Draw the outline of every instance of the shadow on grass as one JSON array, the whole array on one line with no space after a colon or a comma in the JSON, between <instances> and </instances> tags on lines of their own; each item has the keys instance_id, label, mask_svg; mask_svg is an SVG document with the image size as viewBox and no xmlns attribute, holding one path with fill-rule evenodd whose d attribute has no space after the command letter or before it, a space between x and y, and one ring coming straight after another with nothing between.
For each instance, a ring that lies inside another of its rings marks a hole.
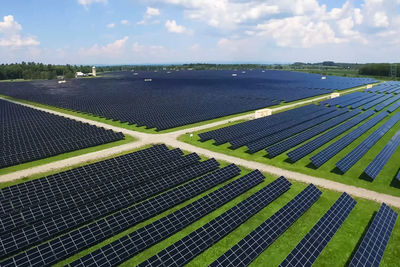
<instances>
[{"instance_id":1,"label":"shadow on grass","mask_svg":"<svg viewBox=\"0 0 400 267\"><path fill-rule=\"evenodd\" d=\"M391 187L394 187L400 189L400 180L397 179L397 173L392 180L390 184Z\"/></svg>"},{"instance_id":2,"label":"shadow on grass","mask_svg":"<svg viewBox=\"0 0 400 267\"><path fill-rule=\"evenodd\" d=\"M374 179L373 179L366 174L365 173L364 171L359 177L359 179L370 182L373 182Z\"/></svg>"},{"instance_id":3,"label":"shadow on grass","mask_svg":"<svg viewBox=\"0 0 400 267\"><path fill-rule=\"evenodd\" d=\"M337 167L335 167L332 171L331 169L331 173L333 173L338 175L342 175L345 173L343 172Z\"/></svg>"},{"instance_id":4,"label":"shadow on grass","mask_svg":"<svg viewBox=\"0 0 400 267\"><path fill-rule=\"evenodd\" d=\"M355 247L350 256L345 265L347 267L350 265L351 261L355 255L361 244L364 238L368 231L368 230L372 223L377 213L377 211L375 211L371 217L371 218L364 230L360 238L357 243L356 247Z\"/></svg>"},{"instance_id":5,"label":"shadow on grass","mask_svg":"<svg viewBox=\"0 0 400 267\"><path fill-rule=\"evenodd\" d=\"M307 164L306 167L310 169L316 170L319 168L316 166L311 162Z\"/></svg>"}]
</instances>

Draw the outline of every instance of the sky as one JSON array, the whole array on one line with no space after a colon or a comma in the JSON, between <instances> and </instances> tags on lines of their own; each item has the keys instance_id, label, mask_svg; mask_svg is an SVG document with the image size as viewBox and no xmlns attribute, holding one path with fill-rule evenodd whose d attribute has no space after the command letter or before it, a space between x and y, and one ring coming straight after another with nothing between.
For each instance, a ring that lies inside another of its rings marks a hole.
<instances>
[{"instance_id":1,"label":"sky","mask_svg":"<svg viewBox=\"0 0 400 267\"><path fill-rule=\"evenodd\" d=\"M0 63L31 61L55 64L157 64L180 63L270 63L313 62L327 61L363 63L370 62L400 62L400 0L208 0L66 0L62 1L46 0L15 0L2 2L0 9Z\"/></svg>"}]
</instances>

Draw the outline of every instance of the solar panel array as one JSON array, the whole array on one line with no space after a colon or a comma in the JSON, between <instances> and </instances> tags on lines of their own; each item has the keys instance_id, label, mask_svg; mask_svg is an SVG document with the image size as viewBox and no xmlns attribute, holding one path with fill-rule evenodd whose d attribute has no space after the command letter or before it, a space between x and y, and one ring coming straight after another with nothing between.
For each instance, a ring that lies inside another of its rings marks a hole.
<instances>
[{"instance_id":1,"label":"solar panel array","mask_svg":"<svg viewBox=\"0 0 400 267\"><path fill-rule=\"evenodd\" d=\"M216 144L222 144L228 141L238 138L261 131L267 130L269 127L274 128L274 130L270 130L266 133L271 134L277 131L276 127L285 123L285 127L289 127L294 125L298 122L292 122L294 118L302 119L298 116L300 111L304 116L308 115L312 113L317 113L316 117L331 112L333 112L333 110L322 109L315 105L311 104L297 109L279 113L274 115L248 121L238 124L227 127L222 128L199 134L201 141L206 141L210 139L214 139ZM310 119L314 117L306 117Z\"/></svg>"},{"instance_id":2,"label":"solar panel array","mask_svg":"<svg viewBox=\"0 0 400 267\"><path fill-rule=\"evenodd\" d=\"M395 125L397 124L400 119L400 113L397 113L392 117L383 125L380 127L365 139L355 148L349 153L337 162L336 165L337 168L344 173L346 172L364 156L370 149L373 146Z\"/></svg>"},{"instance_id":3,"label":"solar panel array","mask_svg":"<svg viewBox=\"0 0 400 267\"><path fill-rule=\"evenodd\" d=\"M252 261L266 249L281 235L318 200L322 193L315 186L311 184L288 203L253 231L213 262L210 266L229 266L236 267L249 265Z\"/></svg>"},{"instance_id":4,"label":"solar panel array","mask_svg":"<svg viewBox=\"0 0 400 267\"><path fill-rule=\"evenodd\" d=\"M397 110L400 106L400 101L397 101L397 102L390 106L387 110L389 113L392 113Z\"/></svg>"},{"instance_id":5,"label":"solar panel array","mask_svg":"<svg viewBox=\"0 0 400 267\"><path fill-rule=\"evenodd\" d=\"M400 82L396 81L388 81L380 84L369 89L366 90L372 92L385 93L400 93Z\"/></svg>"},{"instance_id":6,"label":"solar panel array","mask_svg":"<svg viewBox=\"0 0 400 267\"><path fill-rule=\"evenodd\" d=\"M358 127L349 133L345 136L335 142L317 154L311 157L310 159L312 163L316 168L321 166L353 142L363 134L381 121L387 117L387 113L379 113L379 114Z\"/></svg>"},{"instance_id":7,"label":"solar panel array","mask_svg":"<svg viewBox=\"0 0 400 267\"><path fill-rule=\"evenodd\" d=\"M397 96L394 96L383 102L375 107L375 111L380 111L382 110L393 103L399 100L400 99L400 95L395 95Z\"/></svg>"},{"instance_id":8,"label":"solar panel array","mask_svg":"<svg viewBox=\"0 0 400 267\"><path fill-rule=\"evenodd\" d=\"M139 229L89 254L71 263L70 266L114 266L125 261L144 250L179 231L233 199L263 181L265 177L258 171L254 171L229 184L224 186L209 194L170 214Z\"/></svg>"},{"instance_id":9,"label":"solar panel array","mask_svg":"<svg viewBox=\"0 0 400 267\"><path fill-rule=\"evenodd\" d=\"M400 131L398 131L385 146L369 165L365 168L364 173L369 177L374 180L381 171L392 156L400 145Z\"/></svg>"},{"instance_id":10,"label":"solar panel array","mask_svg":"<svg viewBox=\"0 0 400 267\"><path fill-rule=\"evenodd\" d=\"M67 234L51 240L35 248L30 249L22 253L3 262L4 266L10 265L10 266L25 262L34 262L41 266L48 266L58 262L81 251L90 246L97 244L106 239L160 213L195 196L200 194L211 188L236 176L240 173L240 169L232 163L231 165L215 171L200 178L189 182L169 191L163 193L153 198L148 199L140 203L116 213L77 229Z\"/></svg>"},{"instance_id":11,"label":"solar panel array","mask_svg":"<svg viewBox=\"0 0 400 267\"><path fill-rule=\"evenodd\" d=\"M262 131L257 131L251 134L229 141L231 148L235 149L240 147L246 145L250 153L254 153L264 148L269 145L273 144L293 135L297 134L300 131L302 131L342 114L346 112L345 110L337 110L333 108L321 108L323 109L312 114L307 115L307 114L301 117L298 115L290 121L281 123L281 124Z\"/></svg>"},{"instance_id":12,"label":"solar panel array","mask_svg":"<svg viewBox=\"0 0 400 267\"><path fill-rule=\"evenodd\" d=\"M38 81L22 83L1 83L0 88L0 93L17 98L77 111L149 128L154 128L161 130L257 109L279 104L283 101L288 102L333 92L376 82L376 79L341 77L329 77L322 81L321 75L281 71L269 71L254 70L239 74L232 78L232 71L182 71L169 73L165 71L153 72L139 72L137 76L129 72L122 72L95 79L77 79L69 80L64 84L59 84L55 81ZM147 78L152 78L152 82L145 82Z\"/></svg>"},{"instance_id":13,"label":"solar panel array","mask_svg":"<svg viewBox=\"0 0 400 267\"><path fill-rule=\"evenodd\" d=\"M356 252L353 257L349 265L351 267L375 266L379 266L388 242L393 230L398 214L390 208L390 207L383 203L368 229L368 230Z\"/></svg>"},{"instance_id":14,"label":"solar panel array","mask_svg":"<svg viewBox=\"0 0 400 267\"><path fill-rule=\"evenodd\" d=\"M273 157L277 156L294 147L324 132L325 131L330 129L351 118L360 114L362 112L359 110L352 110L354 111L347 112L332 119L318 125L310 129L300 133L290 138L266 148L265 150L267 151L269 157Z\"/></svg>"},{"instance_id":15,"label":"solar panel array","mask_svg":"<svg viewBox=\"0 0 400 267\"><path fill-rule=\"evenodd\" d=\"M329 131L321 135L309 142L291 151L287 154L289 158L293 163L299 160L330 141L341 134L350 129L356 125L369 118L375 114L374 112L370 110L348 121Z\"/></svg>"},{"instance_id":16,"label":"solar panel array","mask_svg":"<svg viewBox=\"0 0 400 267\"><path fill-rule=\"evenodd\" d=\"M337 231L341 226L356 204L356 201L344 192L339 198L325 214L310 231L299 243L285 259L279 266L312 266L312 265Z\"/></svg>"},{"instance_id":17,"label":"solar panel array","mask_svg":"<svg viewBox=\"0 0 400 267\"><path fill-rule=\"evenodd\" d=\"M123 133L118 133L91 125L24 106L0 99L0 168L12 166L27 162L41 159L77 150L125 139Z\"/></svg>"},{"instance_id":18,"label":"solar panel array","mask_svg":"<svg viewBox=\"0 0 400 267\"><path fill-rule=\"evenodd\" d=\"M394 96L392 95L383 95L383 96L378 98L375 100L368 103L363 104L362 107L363 110L367 110L385 101L393 101L390 99Z\"/></svg>"},{"instance_id":19,"label":"solar panel array","mask_svg":"<svg viewBox=\"0 0 400 267\"><path fill-rule=\"evenodd\" d=\"M283 176L276 180L256 193L222 214L170 246L161 251L138 266L183 266L205 250L210 247L235 229L278 197L289 189L291 184Z\"/></svg>"},{"instance_id":20,"label":"solar panel array","mask_svg":"<svg viewBox=\"0 0 400 267\"><path fill-rule=\"evenodd\" d=\"M141 185L113 194L104 197L94 202L79 206L74 209L65 211L35 222L6 233L0 237L2 243L7 253L15 252L31 245L48 240L53 237L76 228L97 219L130 206L178 185L217 169L219 164L213 159L205 161L186 167L169 174L147 182ZM3 228L7 227L11 228L15 225L3 225Z\"/></svg>"}]
</instances>

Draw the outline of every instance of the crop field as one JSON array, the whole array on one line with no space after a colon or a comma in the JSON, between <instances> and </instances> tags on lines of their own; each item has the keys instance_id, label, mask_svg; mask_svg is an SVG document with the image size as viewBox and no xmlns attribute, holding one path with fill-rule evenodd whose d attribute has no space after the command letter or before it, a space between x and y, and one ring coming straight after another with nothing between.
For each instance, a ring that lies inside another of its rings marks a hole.
<instances>
[{"instance_id":1,"label":"crop field","mask_svg":"<svg viewBox=\"0 0 400 267\"><path fill-rule=\"evenodd\" d=\"M282 102L289 102L342 90L376 82L374 79L366 78L329 77L321 80L321 75L280 71L268 71L254 70L252 71L175 71L145 72L123 72L110 74L96 79L80 79L70 80L64 84L59 84L54 81L26 82L22 83L0 83L0 94L83 113L151 129L163 130L230 115L237 114L270 106L278 105Z\"/></svg>"},{"instance_id":2,"label":"crop field","mask_svg":"<svg viewBox=\"0 0 400 267\"><path fill-rule=\"evenodd\" d=\"M214 129L207 129L196 133L192 136L188 134L181 136L180 140L212 150L247 159L269 164L283 168L366 188L372 190L393 195L400 196L400 182L398 178L400 166L400 98L397 94L400 90L400 85L389 81L364 92L355 92L335 99L324 101L317 105L310 105L280 113L272 116L250 121L221 126Z\"/></svg>"},{"instance_id":3,"label":"crop field","mask_svg":"<svg viewBox=\"0 0 400 267\"><path fill-rule=\"evenodd\" d=\"M18 266L22 264L40 266L89 266L94 265L159 266L161 260L165 263L193 266L217 266L236 265L238 259L253 266L258 266L268 262L269 266L307 261L317 266L344 266L348 264L357 265L359 259L366 259L382 266L396 266L399 257L400 225L397 216L399 209L394 209L382 204L288 180L283 177L274 177L227 163L205 158L163 145L155 145L134 152L65 171L31 179L6 187L0 185L1 218L0 223L0 266ZM319 249L306 251L311 246ZM371 243L376 237L380 242ZM308 244L305 251L301 246ZM251 247L252 253L246 252Z\"/></svg>"}]
</instances>

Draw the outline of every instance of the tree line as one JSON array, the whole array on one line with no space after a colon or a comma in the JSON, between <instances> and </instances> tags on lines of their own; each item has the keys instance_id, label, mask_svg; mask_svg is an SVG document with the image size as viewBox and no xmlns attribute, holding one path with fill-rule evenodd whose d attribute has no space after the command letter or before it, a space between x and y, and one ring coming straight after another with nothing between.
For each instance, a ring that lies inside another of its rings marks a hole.
<instances>
[{"instance_id":1,"label":"tree line","mask_svg":"<svg viewBox=\"0 0 400 267\"><path fill-rule=\"evenodd\" d=\"M214 64L200 63L173 65L126 65L100 66L96 67L97 72L116 71L126 70L130 71L137 70L145 71L158 70L182 70L186 69L201 70L208 70L257 69L288 69L319 68L331 68L347 70L353 70L361 75L380 76L390 77L392 73L392 68L393 64L384 63L370 64L360 64L338 63L328 61L320 63L305 63L297 62L290 65L268 64ZM57 79L57 77L71 78L75 77L75 72L80 72L87 73L91 72L92 66L76 65L56 65L31 62L21 62L23 63L5 64L0 64L0 80L8 80L23 79L27 80L40 79ZM400 64L396 64L397 68L397 77L400 77Z\"/></svg>"},{"instance_id":2,"label":"tree line","mask_svg":"<svg viewBox=\"0 0 400 267\"><path fill-rule=\"evenodd\" d=\"M55 79L59 76L63 76L66 78L71 78L75 77L75 72L80 71L86 73L91 71L91 66L64 65L58 65L46 64L30 62L21 62L23 63L5 64L0 64L0 80L8 80L23 79L27 80L34 79Z\"/></svg>"}]
</instances>

